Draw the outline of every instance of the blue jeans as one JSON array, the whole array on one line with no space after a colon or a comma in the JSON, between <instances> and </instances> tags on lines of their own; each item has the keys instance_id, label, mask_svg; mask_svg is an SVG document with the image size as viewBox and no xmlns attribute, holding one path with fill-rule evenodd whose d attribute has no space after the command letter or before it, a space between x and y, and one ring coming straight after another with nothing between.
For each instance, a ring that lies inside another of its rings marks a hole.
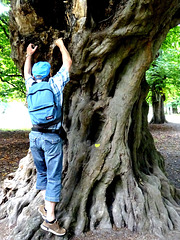
<instances>
[{"instance_id":1,"label":"blue jeans","mask_svg":"<svg viewBox=\"0 0 180 240\"><path fill-rule=\"evenodd\" d=\"M46 190L45 199L45 200L53 202L59 202L61 189L61 180L62 168L63 154L62 141L60 137L56 134L52 133L44 133L32 131L29 135L30 143L30 147L34 161L37 171L37 177L36 188L39 190Z\"/></svg>"}]
</instances>

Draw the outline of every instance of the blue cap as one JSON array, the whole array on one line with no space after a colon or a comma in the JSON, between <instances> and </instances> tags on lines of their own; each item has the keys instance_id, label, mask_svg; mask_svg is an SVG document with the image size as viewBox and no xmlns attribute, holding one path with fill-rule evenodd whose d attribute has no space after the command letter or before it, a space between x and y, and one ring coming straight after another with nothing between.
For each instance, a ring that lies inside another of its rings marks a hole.
<instances>
[{"instance_id":1,"label":"blue cap","mask_svg":"<svg viewBox=\"0 0 180 240\"><path fill-rule=\"evenodd\" d=\"M38 62L33 65L32 72L33 76L37 79L42 79L48 76L50 72L51 65L47 62L39 61L41 62Z\"/></svg>"}]
</instances>

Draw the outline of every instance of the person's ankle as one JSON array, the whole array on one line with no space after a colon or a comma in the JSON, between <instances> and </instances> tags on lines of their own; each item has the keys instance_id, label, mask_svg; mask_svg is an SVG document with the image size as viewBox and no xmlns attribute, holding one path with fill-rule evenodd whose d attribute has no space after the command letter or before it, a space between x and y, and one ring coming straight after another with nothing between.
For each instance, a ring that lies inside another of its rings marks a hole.
<instances>
[{"instance_id":1,"label":"person's ankle","mask_svg":"<svg viewBox=\"0 0 180 240\"><path fill-rule=\"evenodd\" d=\"M46 218L48 222L52 222L55 218L56 219L54 214L48 214L48 211L47 214Z\"/></svg>"},{"instance_id":2,"label":"person's ankle","mask_svg":"<svg viewBox=\"0 0 180 240\"><path fill-rule=\"evenodd\" d=\"M55 219L50 221L47 219L46 220L47 223L53 224L56 220L56 217Z\"/></svg>"}]
</instances>

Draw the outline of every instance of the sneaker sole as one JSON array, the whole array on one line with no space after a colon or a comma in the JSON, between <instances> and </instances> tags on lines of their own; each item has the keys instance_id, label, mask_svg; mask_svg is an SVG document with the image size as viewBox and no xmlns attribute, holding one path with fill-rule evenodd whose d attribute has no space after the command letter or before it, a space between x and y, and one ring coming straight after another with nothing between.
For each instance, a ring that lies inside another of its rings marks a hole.
<instances>
[{"instance_id":1,"label":"sneaker sole","mask_svg":"<svg viewBox=\"0 0 180 240\"><path fill-rule=\"evenodd\" d=\"M63 236L67 233L59 234L47 227L42 224L41 223L41 228L46 231L50 232L58 236Z\"/></svg>"},{"instance_id":2,"label":"sneaker sole","mask_svg":"<svg viewBox=\"0 0 180 240\"><path fill-rule=\"evenodd\" d=\"M44 220L46 220L46 216L43 215L39 209L38 210L38 211L41 215Z\"/></svg>"}]
</instances>

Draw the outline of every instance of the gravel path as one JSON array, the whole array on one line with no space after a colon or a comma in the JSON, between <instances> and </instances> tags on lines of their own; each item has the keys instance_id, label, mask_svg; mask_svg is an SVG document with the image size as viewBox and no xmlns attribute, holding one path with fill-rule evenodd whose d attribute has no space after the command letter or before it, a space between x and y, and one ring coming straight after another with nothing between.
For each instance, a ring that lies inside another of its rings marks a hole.
<instances>
[{"instance_id":1,"label":"gravel path","mask_svg":"<svg viewBox=\"0 0 180 240\"><path fill-rule=\"evenodd\" d=\"M154 124L149 126L149 127L154 139L156 147L165 159L165 163L167 174L169 179L172 183L176 187L180 189L180 124L174 123L167 123L162 125Z\"/></svg>"}]
</instances>

